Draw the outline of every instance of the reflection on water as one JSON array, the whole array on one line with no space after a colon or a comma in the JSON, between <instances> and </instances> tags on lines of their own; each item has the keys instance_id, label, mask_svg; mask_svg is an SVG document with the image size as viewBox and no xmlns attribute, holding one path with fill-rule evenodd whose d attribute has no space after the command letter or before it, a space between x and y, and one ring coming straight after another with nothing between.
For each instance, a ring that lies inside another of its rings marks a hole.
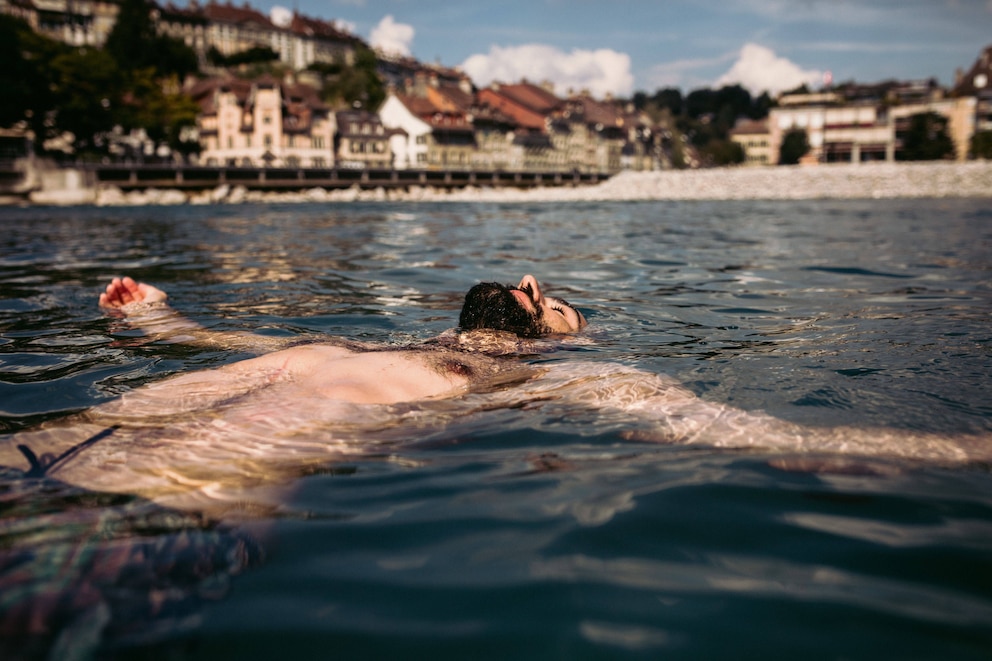
<instances>
[{"instance_id":1,"label":"reflection on water","mask_svg":"<svg viewBox=\"0 0 992 661\"><path fill-rule=\"evenodd\" d=\"M7 469L0 474L0 657L35 658L162 656L244 658L413 655L477 658L847 656L892 655L983 659L992 644L992 485L986 463L937 461L964 447L977 458L992 427L989 401L992 217L980 201L871 202L285 206L148 209L2 210L0 244L0 429L4 455L24 461L11 436L41 442L62 420L176 373L221 366L248 354L152 343L105 317L95 307L96 292L110 276L126 273L165 288L176 308L212 328L253 330L279 337L337 336L396 345L431 338L453 326L463 291L474 282L536 273L551 291L577 304L592 326L556 353L527 357L561 380L449 402L388 412L355 411L349 438L325 428L296 431L289 446L269 442L300 421L275 410L255 421L253 447L218 442L215 420L146 421L144 434L118 436L122 470L100 470L102 487L85 489ZM693 444L657 445L658 420L634 420L631 407L606 410L568 404L560 389L596 391L592 373L615 389L633 369L672 378L702 398L695 412L727 406L815 430L818 446L775 445L769 431L743 444L733 425L713 428ZM245 475L245 461L262 478L231 489L221 521L206 508L178 511L129 494L142 470L185 454ZM958 438L949 452L911 439Z\"/></svg>"},{"instance_id":2,"label":"reflection on water","mask_svg":"<svg viewBox=\"0 0 992 661\"><path fill-rule=\"evenodd\" d=\"M229 591L232 577L261 562L262 552L251 536L209 522L195 514L169 511L132 497L92 493L45 478L26 480L5 469L0 475L0 495L3 517L0 521L0 581L1 587L0 652L5 659L32 658L89 658L110 641L117 646L145 641L157 631L186 632L197 627L201 602L223 598Z\"/></svg>"}]
</instances>

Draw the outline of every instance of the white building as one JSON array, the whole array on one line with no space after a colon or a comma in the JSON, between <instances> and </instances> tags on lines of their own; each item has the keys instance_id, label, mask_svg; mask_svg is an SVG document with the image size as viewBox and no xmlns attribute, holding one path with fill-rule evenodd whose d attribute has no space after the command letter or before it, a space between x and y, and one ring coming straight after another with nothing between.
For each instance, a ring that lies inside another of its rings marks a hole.
<instances>
[{"instance_id":1,"label":"white building","mask_svg":"<svg viewBox=\"0 0 992 661\"><path fill-rule=\"evenodd\" d=\"M411 105L425 100L390 93L378 112L384 126L391 130L390 143L393 155L393 166L397 169L424 168L428 161L428 147L432 129L431 125L421 119Z\"/></svg>"}]
</instances>

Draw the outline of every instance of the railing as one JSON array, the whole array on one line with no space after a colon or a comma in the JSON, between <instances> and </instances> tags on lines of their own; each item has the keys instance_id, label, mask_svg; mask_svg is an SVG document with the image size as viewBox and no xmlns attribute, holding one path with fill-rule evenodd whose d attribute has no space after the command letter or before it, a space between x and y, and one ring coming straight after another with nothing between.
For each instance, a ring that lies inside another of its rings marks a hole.
<instances>
[{"instance_id":1,"label":"railing","mask_svg":"<svg viewBox=\"0 0 992 661\"><path fill-rule=\"evenodd\" d=\"M593 184L609 179L608 173L520 171L430 170L407 170L385 169L257 167L133 165L96 165L87 167L94 170L98 184L118 187L124 190L152 188L171 188L189 190L214 188L222 185L243 186L249 189L272 190L285 190L315 188L337 189L357 186L364 189L382 188L407 188L417 186L452 188L472 186L527 188L541 186L568 186Z\"/></svg>"}]
</instances>

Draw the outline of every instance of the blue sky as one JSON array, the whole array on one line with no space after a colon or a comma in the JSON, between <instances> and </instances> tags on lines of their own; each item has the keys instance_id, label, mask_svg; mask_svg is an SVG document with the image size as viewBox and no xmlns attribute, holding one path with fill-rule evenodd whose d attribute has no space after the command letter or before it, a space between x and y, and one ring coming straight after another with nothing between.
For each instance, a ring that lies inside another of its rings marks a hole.
<instances>
[{"instance_id":1,"label":"blue sky","mask_svg":"<svg viewBox=\"0 0 992 661\"><path fill-rule=\"evenodd\" d=\"M464 68L477 84L521 79L553 81L561 94L569 89L589 89L595 94L629 95L637 90L651 92L663 87L678 87L684 91L738 82L756 93L792 88L804 81L819 86L828 71L834 82L852 80L869 83L893 78L907 80L934 77L947 86L953 83L955 68L967 69L992 40L992 0L676 0L651 2L644 0L490 0L481 2L452 0L299 0L256 3L250 3L265 12L280 6L329 20L336 20L368 42L427 61Z\"/></svg>"}]
</instances>

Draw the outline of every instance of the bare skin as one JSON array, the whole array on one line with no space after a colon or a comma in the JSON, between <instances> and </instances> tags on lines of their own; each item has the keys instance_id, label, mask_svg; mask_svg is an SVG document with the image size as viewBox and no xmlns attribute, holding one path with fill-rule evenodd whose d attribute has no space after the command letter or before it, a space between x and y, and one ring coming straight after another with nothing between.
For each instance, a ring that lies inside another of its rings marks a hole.
<instances>
[{"instance_id":1,"label":"bare skin","mask_svg":"<svg viewBox=\"0 0 992 661\"><path fill-rule=\"evenodd\" d=\"M359 404L388 404L454 396L464 391L470 379L458 370L439 371L435 354L412 351L361 351L338 345L314 344L283 349L216 370L216 377L219 388L230 373L249 373L263 371L282 381L288 381L311 393L318 393L329 399ZM166 304L167 294L153 286L127 277L113 279L99 298L100 306L111 313L123 314L131 325L140 328L153 338L201 345L270 350L279 348L281 340L244 333L210 331L176 313ZM554 333L574 333L588 324L581 313L561 299L545 296L535 276L525 275L512 293L526 310L543 314L544 321Z\"/></svg>"},{"instance_id":2,"label":"bare skin","mask_svg":"<svg viewBox=\"0 0 992 661\"><path fill-rule=\"evenodd\" d=\"M545 322L552 332L559 333L570 333L580 330L586 326L587 322L580 312L559 298L545 296L536 278L532 275L525 275L512 293L519 303L530 312L540 312Z\"/></svg>"},{"instance_id":3,"label":"bare skin","mask_svg":"<svg viewBox=\"0 0 992 661\"><path fill-rule=\"evenodd\" d=\"M441 345L396 351L332 341L287 347L287 340L239 332L215 332L179 315L168 304L165 292L125 277L113 280L100 297L101 307L157 340L256 352L262 355L220 367L171 377L144 386L71 419L51 423L0 442L0 465L35 471L90 489L140 494L171 506L216 511L236 503L257 502L266 496L245 495L315 462L321 464L395 442L404 443L427 434L440 434L453 421L525 407L557 421L581 420L592 410L597 424L626 430L621 434L630 440L723 448L756 448L783 453L780 467L817 471L823 456L891 457L953 464L992 459L992 441L986 437L957 437L890 430L848 428L813 429L701 399L667 377L613 364L561 360L535 366ZM585 318L565 302L544 295L533 276L525 276L513 295L523 305L558 315L547 325L568 333L584 327ZM573 433L584 434L588 422L575 425Z\"/></svg>"}]
</instances>

